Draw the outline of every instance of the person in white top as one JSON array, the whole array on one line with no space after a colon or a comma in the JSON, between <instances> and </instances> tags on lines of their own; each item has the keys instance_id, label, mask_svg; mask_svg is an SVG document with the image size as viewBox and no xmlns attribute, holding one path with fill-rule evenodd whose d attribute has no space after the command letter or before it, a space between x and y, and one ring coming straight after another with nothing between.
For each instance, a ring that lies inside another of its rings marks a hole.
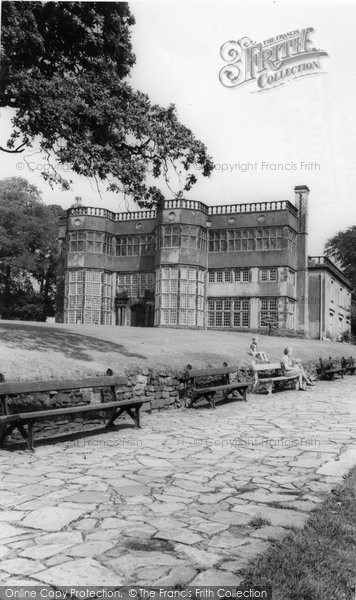
<instances>
[{"instance_id":1,"label":"person in white top","mask_svg":"<svg viewBox=\"0 0 356 600\"><path fill-rule=\"evenodd\" d=\"M299 389L304 391L308 390L306 386L313 386L314 384L308 376L303 367L301 363L301 360L292 358L293 351L291 347L289 347L284 349L284 355L281 361L281 366L283 371L288 375L299 375Z\"/></svg>"},{"instance_id":2,"label":"person in white top","mask_svg":"<svg viewBox=\"0 0 356 600\"><path fill-rule=\"evenodd\" d=\"M250 350L249 354L255 358L264 362L269 362L266 353L262 351L258 350L258 344L259 338L256 336L252 338L252 342L250 346Z\"/></svg>"}]
</instances>

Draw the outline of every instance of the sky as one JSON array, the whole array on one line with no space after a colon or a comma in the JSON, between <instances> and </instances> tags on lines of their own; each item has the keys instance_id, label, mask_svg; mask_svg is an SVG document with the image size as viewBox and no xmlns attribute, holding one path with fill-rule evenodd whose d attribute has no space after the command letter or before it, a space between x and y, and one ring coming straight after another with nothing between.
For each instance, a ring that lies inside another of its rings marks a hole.
<instances>
[{"instance_id":1,"label":"sky","mask_svg":"<svg viewBox=\"0 0 356 600\"><path fill-rule=\"evenodd\" d=\"M197 170L198 182L186 196L212 205L288 199L294 201L294 186L305 184L310 188L309 203L309 254L322 254L325 241L337 232L356 223L356 115L356 70L354 66L356 3L316 0L306 3L293 0L266 0L262 2L234 0L221 2L172 0L159 1L142 0L129 3L136 20L132 33L133 47L137 60L129 78L133 87L147 93L153 102L166 106L172 102L176 105L179 119L205 144L216 166L210 178L202 178ZM229 40L238 41L246 35L257 43L294 30L313 27L311 39L315 47L328 53L320 59L321 72L288 81L283 85L259 93L256 81L232 88L224 87L219 80L219 71L225 64L220 55L220 47ZM128 207L119 196L107 193L103 185L101 198L93 182L76 176L65 169L63 175L75 179L71 191L52 190L41 178L39 172L44 161L35 149L25 153L34 170L30 171L20 155L0 155L0 177L19 176L25 177L41 189L45 203L57 203L68 209L76 196L82 196L82 205L103 207L118 212ZM0 139L2 144L11 127L9 110L0 114ZM163 190L167 198L171 196L167 188Z\"/></svg>"}]
</instances>

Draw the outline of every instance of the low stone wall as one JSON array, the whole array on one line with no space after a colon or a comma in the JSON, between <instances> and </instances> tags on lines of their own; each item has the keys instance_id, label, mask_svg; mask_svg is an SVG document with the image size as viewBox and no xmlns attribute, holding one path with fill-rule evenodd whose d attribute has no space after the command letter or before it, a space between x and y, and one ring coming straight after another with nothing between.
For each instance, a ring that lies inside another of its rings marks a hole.
<instances>
[{"instance_id":1,"label":"low stone wall","mask_svg":"<svg viewBox=\"0 0 356 600\"><path fill-rule=\"evenodd\" d=\"M47 420L38 421L34 426L35 437L48 438L62 434L78 432L96 427L105 424L109 412L100 411L100 403L112 401L111 391L107 388L100 390L87 390L67 392L60 392L51 397L47 394L35 394L23 395L7 400L10 412L15 413L66 407L93 404L98 405L98 411L73 415L53 417ZM143 399L142 411L150 411L171 408L180 406L179 397L182 386L183 373L173 372L156 372L147 371L128 375L128 384L117 388L117 400L123 400L140 397ZM14 444L24 440L16 429L12 434L7 437L6 444Z\"/></svg>"},{"instance_id":2,"label":"low stone wall","mask_svg":"<svg viewBox=\"0 0 356 600\"><path fill-rule=\"evenodd\" d=\"M85 405L90 403L97 404L99 411L66 416L53 417L47 420L38 422L35 426L35 437L40 438L49 438L63 434L83 431L104 425L108 414L100 410L100 403L112 400L111 391L107 388L100 390L87 390L67 392L61 392L51 397L47 394L32 394L27 396L23 395L9 400L9 408L11 412L28 412L43 409ZM118 400L123 400L140 397L143 401L142 410L150 412L163 409L172 409L184 406L184 376L182 371L157 371L147 370L135 373L127 374L128 384L117 388L117 394ZM241 370L235 375L239 380L247 381L252 384L253 379L249 364L241 365ZM303 365L311 376L317 377L316 369L319 364L315 361L310 361ZM16 429L13 434L7 438L7 445L23 441Z\"/></svg>"}]
</instances>

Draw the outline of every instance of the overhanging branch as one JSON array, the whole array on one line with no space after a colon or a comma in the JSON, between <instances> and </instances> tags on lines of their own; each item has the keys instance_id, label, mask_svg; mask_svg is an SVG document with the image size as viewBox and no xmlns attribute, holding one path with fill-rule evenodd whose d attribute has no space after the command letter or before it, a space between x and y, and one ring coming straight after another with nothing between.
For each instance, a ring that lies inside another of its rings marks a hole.
<instances>
[{"instance_id":1,"label":"overhanging branch","mask_svg":"<svg viewBox=\"0 0 356 600\"><path fill-rule=\"evenodd\" d=\"M0 147L0 151L12 154L15 153L21 153L25 150L26 142L24 142L21 144L16 148L12 150L12 149L5 148L1 146Z\"/></svg>"}]
</instances>

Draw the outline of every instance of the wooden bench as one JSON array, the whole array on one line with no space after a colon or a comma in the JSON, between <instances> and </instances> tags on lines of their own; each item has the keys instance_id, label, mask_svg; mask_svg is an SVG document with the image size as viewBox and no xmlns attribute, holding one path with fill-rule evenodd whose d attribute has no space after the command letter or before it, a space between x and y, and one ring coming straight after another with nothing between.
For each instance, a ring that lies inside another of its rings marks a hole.
<instances>
[{"instance_id":1,"label":"wooden bench","mask_svg":"<svg viewBox=\"0 0 356 600\"><path fill-rule=\"evenodd\" d=\"M269 395L272 394L273 388L275 383L279 385L289 382L295 382L295 389L298 389L299 385L299 375L288 375L284 374L280 363L257 363L256 361L252 361L252 366L254 377L254 383L252 391L256 391L261 386L265 386Z\"/></svg>"},{"instance_id":2,"label":"wooden bench","mask_svg":"<svg viewBox=\"0 0 356 600\"><path fill-rule=\"evenodd\" d=\"M61 380L35 381L12 383L0 383L0 399L2 411L0 418L0 446L4 444L5 439L16 427L21 435L26 440L29 450L34 451L34 439L33 428L36 422L58 416L98 411L111 411L105 428L111 428L115 421L121 414L126 413L132 418L138 428L140 425L140 409L143 403L142 399L130 399L118 402L116 395L116 386L127 386L128 380L122 376L110 375L112 376L92 377L84 378L80 380ZM56 408L42 409L30 412L11 413L8 403L8 398L22 394L47 393L51 396L60 391L71 391L91 388L95 389L105 387L110 388L112 401L97 403L92 403L85 405ZM27 432L24 426L27 425Z\"/></svg>"},{"instance_id":3,"label":"wooden bench","mask_svg":"<svg viewBox=\"0 0 356 600\"><path fill-rule=\"evenodd\" d=\"M341 364L339 365L329 357L329 361L325 362L320 358L319 359L320 366L317 370L317 372L320 377L320 379L324 379L330 381L334 379L335 375L339 375L342 379L344 377L345 369Z\"/></svg>"},{"instance_id":4,"label":"wooden bench","mask_svg":"<svg viewBox=\"0 0 356 600\"><path fill-rule=\"evenodd\" d=\"M185 407L192 407L195 402L200 398L205 398L213 409L215 406L216 395L221 392L224 401L231 392L237 391L240 397L243 401L247 401L247 392L249 385L247 382L242 382L238 381L230 382L231 373L235 373L239 370L237 366L233 367L223 366L219 368L197 369L193 369L188 365L184 375L186 400Z\"/></svg>"},{"instance_id":5,"label":"wooden bench","mask_svg":"<svg viewBox=\"0 0 356 600\"><path fill-rule=\"evenodd\" d=\"M347 360L343 356L341 360L341 365L344 370L344 374L347 374L354 375L356 370L356 367L354 358L350 356Z\"/></svg>"}]
</instances>

